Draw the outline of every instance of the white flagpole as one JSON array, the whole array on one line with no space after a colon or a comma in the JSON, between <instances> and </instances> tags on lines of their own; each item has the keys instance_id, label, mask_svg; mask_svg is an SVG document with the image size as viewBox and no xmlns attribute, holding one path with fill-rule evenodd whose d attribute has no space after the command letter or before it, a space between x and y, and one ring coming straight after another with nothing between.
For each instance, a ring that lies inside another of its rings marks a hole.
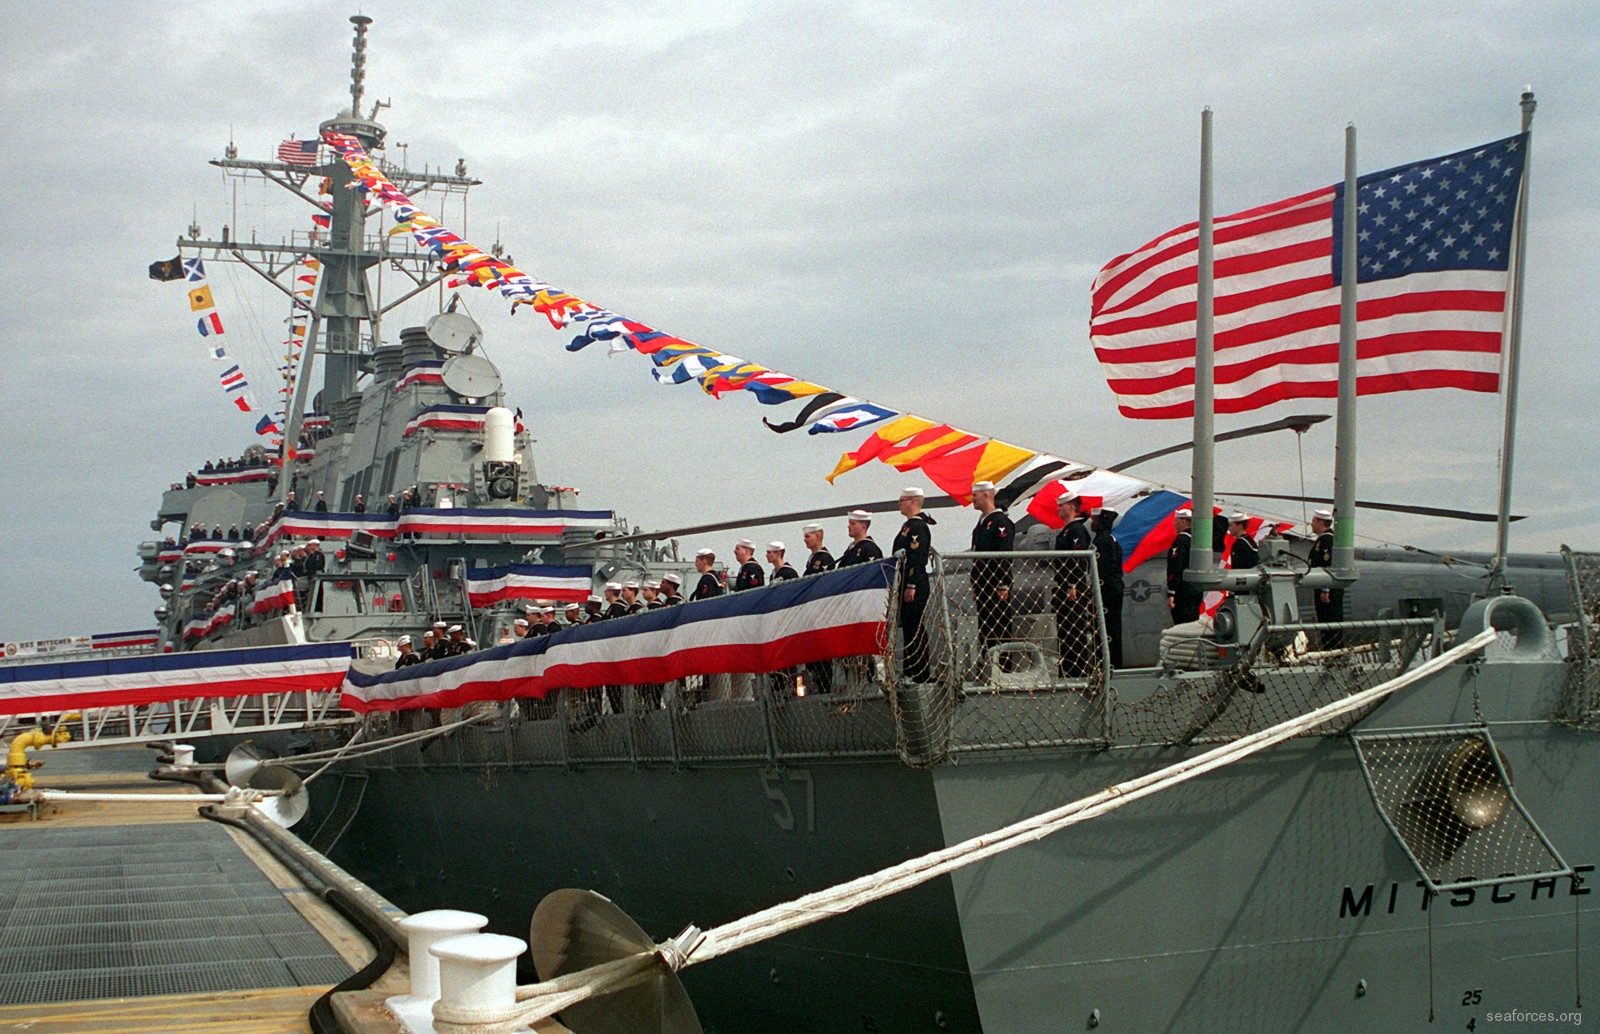
<instances>
[{"instance_id":1,"label":"white flagpole","mask_svg":"<svg viewBox=\"0 0 1600 1034\"><path fill-rule=\"evenodd\" d=\"M1205 577L1216 569L1213 548L1214 412L1214 294L1212 164L1212 112L1209 106L1202 111L1201 172L1198 236L1196 355L1193 424L1192 497L1193 528L1188 570Z\"/></svg>"},{"instance_id":2,"label":"white flagpole","mask_svg":"<svg viewBox=\"0 0 1600 1034\"><path fill-rule=\"evenodd\" d=\"M1359 279L1357 214L1359 205L1356 148L1356 128L1353 123L1346 127L1340 311L1340 341L1336 414L1336 450L1334 484L1334 547L1331 567L1337 577L1353 580L1356 576L1354 558L1355 524L1357 354L1358 335L1357 306Z\"/></svg>"},{"instance_id":3,"label":"white flagpole","mask_svg":"<svg viewBox=\"0 0 1600 1034\"><path fill-rule=\"evenodd\" d=\"M1531 134L1524 144L1523 167L1516 214L1510 313L1506 345L1503 380L1504 408L1495 560L1490 579L1490 591L1512 592L1507 567L1513 465L1520 365L1520 344L1524 289L1525 251L1527 233L1528 199L1531 171ZM1537 102L1530 85L1521 95L1522 133L1529 133Z\"/></svg>"}]
</instances>

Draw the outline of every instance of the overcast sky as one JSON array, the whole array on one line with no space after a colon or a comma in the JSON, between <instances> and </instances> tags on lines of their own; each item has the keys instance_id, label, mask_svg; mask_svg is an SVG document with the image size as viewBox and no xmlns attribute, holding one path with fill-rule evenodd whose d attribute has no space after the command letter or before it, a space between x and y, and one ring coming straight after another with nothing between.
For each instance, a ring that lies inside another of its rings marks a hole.
<instances>
[{"instance_id":1,"label":"overcast sky","mask_svg":"<svg viewBox=\"0 0 1600 1034\"><path fill-rule=\"evenodd\" d=\"M485 247L498 237L525 271L661 329L825 385L1040 450L1105 464L1189 437L1186 423L1121 419L1088 345L1088 288L1102 263L1195 216L1200 108L1215 108L1218 213L1297 194L1340 178L1343 126L1358 124L1363 172L1461 149L1516 132L1523 84L1538 92L1516 498L1515 548L1600 547L1592 474L1600 465L1591 299L1598 270L1594 170L1600 167L1600 5L1581 3L1248 4L674 3L373 4L366 98L389 100L390 158L450 167L460 157L484 183L470 198L465 235ZM0 0L0 122L10 169L6 210L16 241L0 255L10 300L0 321L0 641L149 626L156 593L132 573L162 490L186 470L251 444L253 421L224 400L179 286L146 278L194 218L211 238L234 219L233 182L207 164L233 138L242 157L266 159L289 132L304 137L348 102L349 14L325 3L41 4ZM479 291L466 299L535 436L538 475L649 528L890 496L908 477L880 465L823 481L854 436L771 435L759 418L793 411L653 384L643 357L564 352L566 334ZM1501 401L1495 396L1438 390L1361 401L1359 495L1388 501L1494 509ZM219 264L211 270L229 344L264 397L283 304ZM1297 443L1287 434L1220 447L1218 490L1298 491ZM1361 512L1362 537L1444 550L1491 547L1494 526ZM240 187L235 235L274 240L305 225L305 206L276 189ZM1331 493L1332 422L1304 437L1307 490ZM1331 400L1218 419L1219 431L1295 412L1331 412ZM1138 468L1140 475L1182 487L1189 465L1181 456ZM955 514L940 523L936 543L965 542L970 520ZM460 209L417 199L460 229Z\"/></svg>"}]
</instances>

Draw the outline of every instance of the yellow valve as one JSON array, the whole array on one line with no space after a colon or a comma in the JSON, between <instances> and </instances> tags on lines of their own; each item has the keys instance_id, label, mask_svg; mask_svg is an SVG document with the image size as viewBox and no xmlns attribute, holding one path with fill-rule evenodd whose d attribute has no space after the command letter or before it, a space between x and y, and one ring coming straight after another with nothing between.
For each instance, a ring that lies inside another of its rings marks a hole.
<instances>
[{"instance_id":1,"label":"yellow valve","mask_svg":"<svg viewBox=\"0 0 1600 1034\"><path fill-rule=\"evenodd\" d=\"M30 769L43 765L42 761L29 762L26 755L28 748L52 747L72 741L70 733L63 725L66 721L79 717L78 713L65 714L51 733L35 728L14 737L9 748L5 775L21 790L31 789L35 783Z\"/></svg>"}]
</instances>

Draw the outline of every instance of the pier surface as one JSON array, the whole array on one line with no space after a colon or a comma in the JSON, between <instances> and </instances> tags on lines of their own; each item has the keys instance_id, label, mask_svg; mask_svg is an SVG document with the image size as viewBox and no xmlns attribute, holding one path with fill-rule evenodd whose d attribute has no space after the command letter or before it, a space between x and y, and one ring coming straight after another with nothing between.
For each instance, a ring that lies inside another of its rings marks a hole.
<instances>
[{"instance_id":1,"label":"pier surface","mask_svg":"<svg viewBox=\"0 0 1600 1034\"><path fill-rule=\"evenodd\" d=\"M314 896L246 833L199 817L194 805L62 803L34 819L21 814L0 819L0 1030L48 1034L70 1031L246 1032L308 1031L307 1011L319 996L371 959L371 947L345 920ZM140 749L44 751L39 786L67 790L186 793L177 783L152 783L145 774L156 765L153 751Z\"/></svg>"}]
</instances>

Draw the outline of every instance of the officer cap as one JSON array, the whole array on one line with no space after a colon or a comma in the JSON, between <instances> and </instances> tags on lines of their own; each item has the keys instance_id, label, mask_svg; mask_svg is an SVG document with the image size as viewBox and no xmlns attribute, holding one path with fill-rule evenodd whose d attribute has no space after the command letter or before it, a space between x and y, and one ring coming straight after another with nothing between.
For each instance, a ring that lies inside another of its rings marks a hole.
<instances>
[{"instance_id":1,"label":"officer cap","mask_svg":"<svg viewBox=\"0 0 1600 1034\"><path fill-rule=\"evenodd\" d=\"M870 523L872 519L872 514L867 511L858 509L847 512L847 516L848 520L863 523Z\"/></svg>"},{"instance_id":2,"label":"officer cap","mask_svg":"<svg viewBox=\"0 0 1600 1034\"><path fill-rule=\"evenodd\" d=\"M805 524L802 530L805 533L821 532L825 530L822 525L815 523Z\"/></svg>"},{"instance_id":3,"label":"officer cap","mask_svg":"<svg viewBox=\"0 0 1600 1034\"><path fill-rule=\"evenodd\" d=\"M767 544L766 549L767 552L777 552L781 553L787 551L784 543L780 541L772 541Z\"/></svg>"},{"instance_id":4,"label":"officer cap","mask_svg":"<svg viewBox=\"0 0 1600 1034\"><path fill-rule=\"evenodd\" d=\"M1174 517L1188 519L1192 518L1192 510L1186 507L1178 509L1174 514Z\"/></svg>"},{"instance_id":5,"label":"officer cap","mask_svg":"<svg viewBox=\"0 0 1600 1034\"><path fill-rule=\"evenodd\" d=\"M696 554L696 558L714 558L715 554L714 550L710 548L700 548Z\"/></svg>"},{"instance_id":6,"label":"officer cap","mask_svg":"<svg viewBox=\"0 0 1600 1034\"><path fill-rule=\"evenodd\" d=\"M754 549L755 545L754 541L748 538L742 538L736 542L736 546Z\"/></svg>"},{"instance_id":7,"label":"officer cap","mask_svg":"<svg viewBox=\"0 0 1600 1034\"><path fill-rule=\"evenodd\" d=\"M1334 515L1332 511L1328 509L1316 509L1311 516L1318 518L1330 521L1334 520Z\"/></svg>"},{"instance_id":8,"label":"officer cap","mask_svg":"<svg viewBox=\"0 0 1600 1034\"><path fill-rule=\"evenodd\" d=\"M663 576L662 581L672 584L676 586L681 586L682 580L678 574L670 572Z\"/></svg>"},{"instance_id":9,"label":"officer cap","mask_svg":"<svg viewBox=\"0 0 1600 1034\"><path fill-rule=\"evenodd\" d=\"M991 492L995 490L995 486L992 481L985 480L974 482L971 489L973 493L984 492Z\"/></svg>"},{"instance_id":10,"label":"officer cap","mask_svg":"<svg viewBox=\"0 0 1600 1034\"><path fill-rule=\"evenodd\" d=\"M904 499L915 498L919 499L925 497L925 491L919 486L909 486L902 489L899 498Z\"/></svg>"}]
</instances>

